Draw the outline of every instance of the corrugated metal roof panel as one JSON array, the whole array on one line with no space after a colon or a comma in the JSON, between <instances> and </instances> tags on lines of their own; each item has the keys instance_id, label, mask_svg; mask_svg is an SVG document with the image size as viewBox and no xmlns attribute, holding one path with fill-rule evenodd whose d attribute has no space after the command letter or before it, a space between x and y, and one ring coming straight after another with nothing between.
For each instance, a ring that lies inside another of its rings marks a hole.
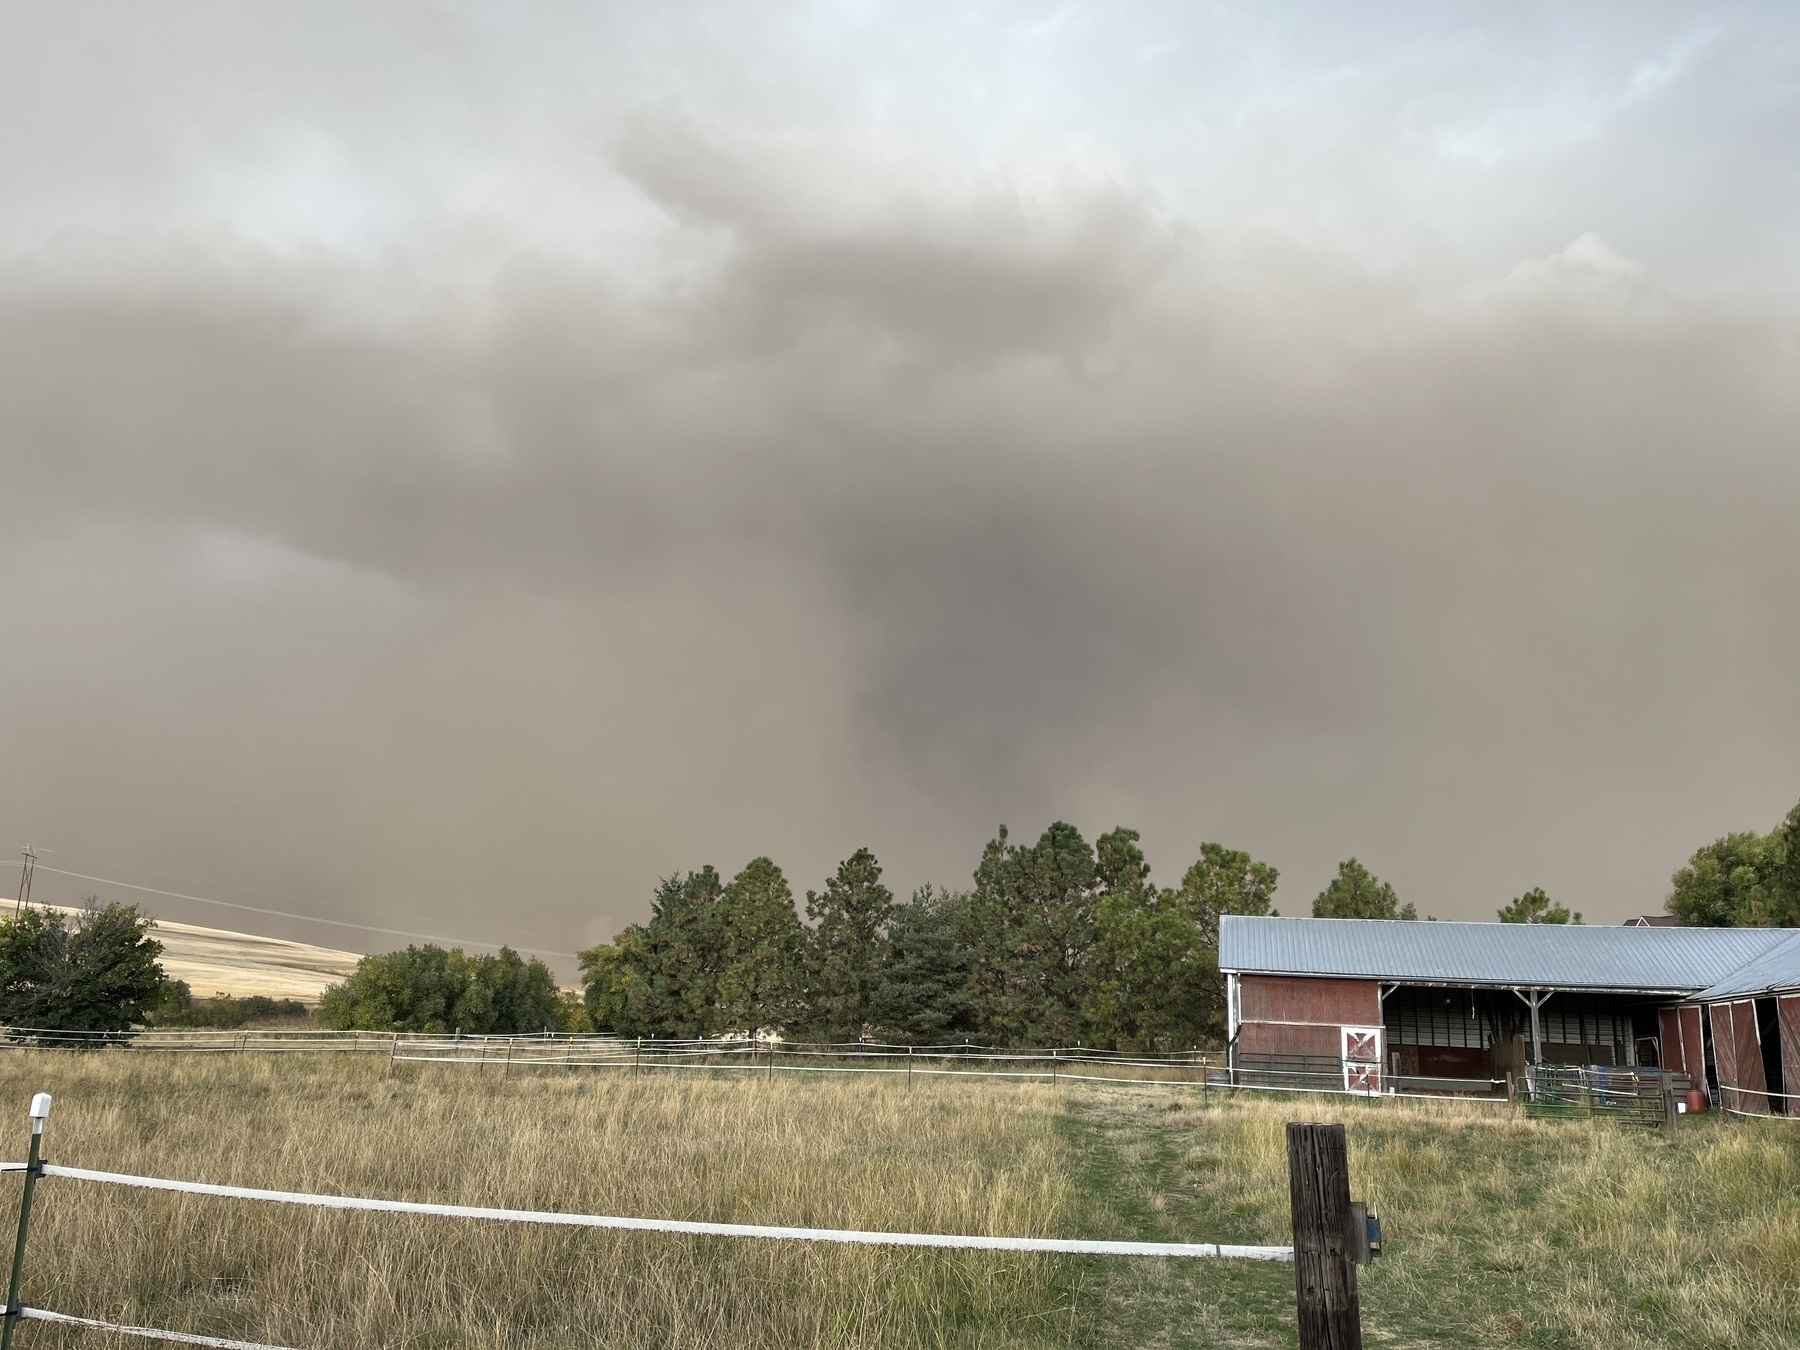
<instances>
[{"instance_id":1,"label":"corrugated metal roof panel","mask_svg":"<svg viewBox=\"0 0 1800 1350\"><path fill-rule=\"evenodd\" d=\"M1753 997L1780 990L1800 990L1800 931L1778 930L1786 939L1695 996L1696 1001L1711 1002L1737 998Z\"/></svg>"},{"instance_id":2,"label":"corrugated metal roof panel","mask_svg":"<svg viewBox=\"0 0 1800 1350\"><path fill-rule=\"evenodd\" d=\"M1784 930L1555 925L1226 916L1221 919L1220 968L1234 972L1363 978L1393 981L1693 993L1722 980L1793 936Z\"/></svg>"}]
</instances>

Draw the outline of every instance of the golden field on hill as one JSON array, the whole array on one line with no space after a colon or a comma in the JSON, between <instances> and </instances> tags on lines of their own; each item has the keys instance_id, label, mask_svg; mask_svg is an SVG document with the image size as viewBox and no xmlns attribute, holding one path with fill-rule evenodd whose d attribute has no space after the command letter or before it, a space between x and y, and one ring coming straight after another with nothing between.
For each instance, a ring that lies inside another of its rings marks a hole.
<instances>
[{"instance_id":1,"label":"golden field on hill","mask_svg":"<svg viewBox=\"0 0 1800 1350\"><path fill-rule=\"evenodd\" d=\"M617 1072L397 1065L375 1056L187 1056L13 1050L0 1061L0 1152L21 1154L30 1092L56 1093L46 1156L66 1164L248 1185L505 1206L817 1226L1276 1243L1287 1241L1283 1121L1298 1118L1346 1120L1354 1191L1382 1207L1389 1253L1363 1277L1364 1330L1372 1346L1772 1347L1800 1344L1800 1131L1783 1122L1690 1121L1674 1140L1600 1123L1522 1121L1488 1106L1323 1099L1202 1097L1191 1089L807 1075ZM473 1221L319 1211L241 1201L151 1194L50 1177L41 1183L23 1294L27 1303L85 1315L317 1350L382 1346L636 1347L1293 1346L1291 1267L1257 1263L1017 1256L526 1227ZM28 1323L20 1346L117 1346L111 1338ZM20 1182L8 1176L0 1193L12 1214Z\"/></svg>"},{"instance_id":2,"label":"golden field on hill","mask_svg":"<svg viewBox=\"0 0 1800 1350\"><path fill-rule=\"evenodd\" d=\"M340 982L353 972L360 958L355 953L308 944L158 919L152 935L165 947L160 962L168 978L186 981L195 998L207 998L220 993L238 997L261 995L277 999L293 999L315 1006L327 985ZM66 906L42 906L72 913L80 912Z\"/></svg>"}]
</instances>

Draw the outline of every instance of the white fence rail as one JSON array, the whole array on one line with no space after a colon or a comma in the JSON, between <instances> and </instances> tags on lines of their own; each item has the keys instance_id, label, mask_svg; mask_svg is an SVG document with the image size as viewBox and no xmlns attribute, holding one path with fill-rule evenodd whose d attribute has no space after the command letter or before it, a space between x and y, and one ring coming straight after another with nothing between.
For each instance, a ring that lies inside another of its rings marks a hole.
<instances>
[{"instance_id":1,"label":"white fence rail","mask_svg":"<svg viewBox=\"0 0 1800 1350\"><path fill-rule=\"evenodd\" d=\"M3 1345L10 1346L14 1327L24 1318L136 1337L231 1350L284 1350L275 1346L88 1318L25 1305L19 1301L19 1282L25 1254L35 1182L47 1178L156 1191L344 1211L380 1212L450 1219L797 1242L1116 1257L1201 1258L1294 1262L1295 1247L1204 1243L1178 1243L977 1234L941 1234L817 1228L527 1210L264 1189L95 1170L47 1163L40 1160L39 1145L51 1102L47 1093L33 1100L30 1161L0 1164L0 1172L24 1172L25 1180L11 1282L4 1314Z\"/></svg>"},{"instance_id":2,"label":"white fence rail","mask_svg":"<svg viewBox=\"0 0 1800 1350\"><path fill-rule=\"evenodd\" d=\"M135 1188L339 1210L384 1212L448 1218L681 1234L877 1246L919 1247L1083 1255L1191 1258L1218 1257L1270 1261L1292 1261L1294 1248L1206 1243L1165 1243L967 1234L934 1234L828 1229L524 1210L283 1191L187 1181L43 1164L42 1176Z\"/></svg>"}]
</instances>

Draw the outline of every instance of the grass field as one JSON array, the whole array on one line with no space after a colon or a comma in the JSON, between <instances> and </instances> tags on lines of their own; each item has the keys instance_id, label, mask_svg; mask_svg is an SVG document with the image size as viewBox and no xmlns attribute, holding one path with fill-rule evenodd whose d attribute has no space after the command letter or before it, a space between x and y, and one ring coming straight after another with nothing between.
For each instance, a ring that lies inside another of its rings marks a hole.
<instances>
[{"instance_id":1,"label":"grass field","mask_svg":"<svg viewBox=\"0 0 1800 1350\"><path fill-rule=\"evenodd\" d=\"M1364 1332L1372 1345L1785 1346L1800 1344L1800 1132L1781 1122L1692 1121L1674 1141L1603 1124L1519 1122L1492 1108L1289 1098L1201 1102L1193 1090L799 1076L609 1074L389 1065L379 1058L10 1053L0 1060L0 1106L19 1155L30 1092L56 1093L47 1156L69 1164L251 1185L540 1208L841 1227L1269 1242L1288 1240L1282 1122L1296 1117L1347 1121L1354 1191L1382 1207L1389 1252L1363 1279ZM24 1300L63 1311L301 1347L436 1346L1293 1346L1291 1268L1253 1263L1124 1260L891 1250L504 1226L441 1219L303 1211L246 1202L146 1194L52 1178L40 1185ZM20 1346L120 1345L109 1338L26 1324Z\"/></svg>"}]
</instances>

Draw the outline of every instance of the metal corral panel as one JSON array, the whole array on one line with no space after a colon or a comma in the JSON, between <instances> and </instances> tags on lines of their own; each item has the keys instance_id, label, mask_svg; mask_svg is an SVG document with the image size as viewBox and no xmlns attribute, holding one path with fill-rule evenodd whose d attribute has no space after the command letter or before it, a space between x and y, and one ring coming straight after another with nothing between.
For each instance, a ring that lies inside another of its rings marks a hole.
<instances>
[{"instance_id":1,"label":"metal corral panel","mask_svg":"<svg viewBox=\"0 0 1800 1350\"><path fill-rule=\"evenodd\" d=\"M1221 917L1220 966L1225 972L1371 979L1385 981L1692 994L1728 976L1796 935L1786 930L1555 925L1230 916Z\"/></svg>"},{"instance_id":2,"label":"metal corral panel","mask_svg":"<svg viewBox=\"0 0 1800 1350\"><path fill-rule=\"evenodd\" d=\"M1708 1003L1764 995L1787 990L1800 990L1800 930L1782 929L1778 930L1737 930L1742 931L1772 931L1781 934L1781 940L1697 995L1697 1000Z\"/></svg>"}]
</instances>

